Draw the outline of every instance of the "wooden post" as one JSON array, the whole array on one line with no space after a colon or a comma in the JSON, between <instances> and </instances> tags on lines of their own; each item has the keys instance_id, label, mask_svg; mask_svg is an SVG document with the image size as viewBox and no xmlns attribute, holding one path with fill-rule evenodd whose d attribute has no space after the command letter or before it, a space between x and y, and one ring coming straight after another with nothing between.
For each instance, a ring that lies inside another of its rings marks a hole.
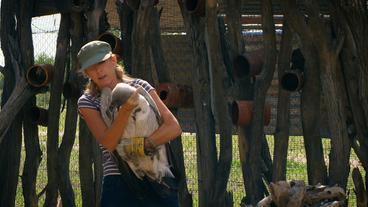
<instances>
[{"instance_id":1,"label":"wooden post","mask_svg":"<svg viewBox=\"0 0 368 207\"><path fill-rule=\"evenodd\" d=\"M339 34L334 41L332 40L331 33L327 31L319 14L318 2L313 1L305 5L310 15L310 19L309 24L306 24L304 15L299 14L295 2L291 1L284 1L285 11L290 13L293 17L290 23L294 30L298 33L301 38L305 38L305 42L312 45L317 48L318 56L318 60L320 65L321 71L320 77L323 81L321 83L322 90L324 94L329 94L329 96L326 100L328 114L329 126L331 134L331 149L333 149L330 154L329 180L330 184L338 184L345 187L349 171L350 142L348 138L346 123L346 107L345 91L340 82L338 64L337 60L343 43L343 37Z\"/></svg>"},{"instance_id":2,"label":"wooden post","mask_svg":"<svg viewBox=\"0 0 368 207\"><path fill-rule=\"evenodd\" d=\"M84 199L83 205L90 206L98 206L101 196L103 170L102 167L102 154L97 142L90 132L83 119L80 119L79 125L80 133L79 137L80 141L80 160L84 160L85 164L80 161L80 166L84 166L83 172L80 176L83 181L84 194L87 195ZM106 0L94 0L89 9L84 13L87 17L87 30L83 31L84 26L79 16L77 19L77 26L72 29L76 31L73 41L77 44L73 44L72 48L74 55L75 55L82 45L82 33L87 34L87 41L95 40L101 32L105 32L107 26L101 23L105 16ZM83 87L85 80L80 79L77 75L75 70L78 69L74 66L74 70L71 74L72 80L76 81L80 90L84 90ZM73 116L75 108L73 108L69 115ZM76 66L76 58L72 61ZM76 98L71 100L76 104ZM83 147L81 143L84 143Z\"/></svg>"},{"instance_id":3,"label":"wooden post","mask_svg":"<svg viewBox=\"0 0 368 207\"><path fill-rule=\"evenodd\" d=\"M275 145L274 146L273 164L272 177L272 181L275 182L281 180L286 180L286 168L288 147L289 135L289 122L290 124L289 115L289 108L290 104L289 99L289 92L281 89L281 87L279 84L278 95L277 111L276 132L274 138ZM292 39L293 35L287 22L289 17L285 16L285 20L283 26L283 33L281 42L280 47L280 52L278 58L278 76L280 80L283 75L285 70L289 68L289 63L292 47Z\"/></svg>"},{"instance_id":4,"label":"wooden post","mask_svg":"<svg viewBox=\"0 0 368 207\"><path fill-rule=\"evenodd\" d=\"M255 93L254 106L252 114L253 119L251 124L249 141L250 147L247 157L247 164L245 172L245 186L249 204L255 204L264 197L265 190L262 178L261 169L259 166L261 155L263 130L263 116L264 112L263 109L265 101L266 92L272 82L276 61L276 45L275 30L272 13L272 4L270 0L262 0L262 13L263 17L262 19L265 55L265 61L260 75L256 79L255 86Z\"/></svg>"},{"instance_id":5,"label":"wooden post","mask_svg":"<svg viewBox=\"0 0 368 207\"><path fill-rule=\"evenodd\" d=\"M352 178L354 183L355 189L354 191L356 195L357 207L364 207L368 205L368 197L366 188L364 186L364 181L362 176L360 172L358 167L354 167L353 171L352 172Z\"/></svg>"},{"instance_id":6,"label":"wooden post","mask_svg":"<svg viewBox=\"0 0 368 207\"><path fill-rule=\"evenodd\" d=\"M170 83L171 81L170 75L163 52L161 44L160 19L160 14L162 10L159 11L155 8L154 8L151 15L150 30L150 46L152 57L154 63L158 78L157 83ZM176 170L180 176L178 181L179 185L179 198L180 206L187 207L191 207L193 202L192 199L192 195L190 194L187 186L184 159L182 142L181 135L174 140L170 142L170 146L174 152L173 158L174 156L173 164L176 168ZM170 107L168 106L172 113L176 116L178 111L177 107ZM156 89L161 99L160 92L160 84Z\"/></svg>"},{"instance_id":7,"label":"wooden post","mask_svg":"<svg viewBox=\"0 0 368 207\"><path fill-rule=\"evenodd\" d=\"M55 59L55 67L54 78L51 83L50 96L49 115L48 119L49 123L47 129L47 175L48 179L46 193L45 206L52 206L56 205L57 201L59 186L59 182L61 177L59 177L58 166L59 130L60 113L61 103L61 95L63 84L64 78L64 74L66 62L65 62L67 55L67 50L69 46L69 30L70 22L69 18L67 14L61 15L60 25L57 42L57 49ZM60 186L60 189L63 194L62 199L65 199L62 201L74 207L74 197L70 198L73 200L66 200L66 194L64 186ZM63 163L65 164L65 159Z\"/></svg>"},{"instance_id":8,"label":"wooden post","mask_svg":"<svg viewBox=\"0 0 368 207\"><path fill-rule=\"evenodd\" d=\"M227 112L229 109L227 102L227 97L225 81L230 78L226 75L226 69L223 60L223 56L220 41L220 37L219 26L217 17L218 9L218 5L216 0L206 0L206 27L205 34L207 50L207 55L209 66L209 71L212 111L216 123L219 128L220 142L220 146L219 157L216 164L215 181L212 185L212 189L209 191L210 195L208 205L211 206L227 206L232 205L232 197L229 199L226 188L229 177L232 157L232 124L230 114L228 113L223 113L223 111Z\"/></svg>"},{"instance_id":9,"label":"wooden post","mask_svg":"<svg viewBox=\"0 0 368 207\"><path fill-rule=\"evenodd\" d=\"M318 183L326 184L327 180L327 169L324 157L322 141L320 134L321 128L321 102L321 92L320 67L318 59L316 55L316 48L304 42L305 47L301 50L306 54L306 62L304 74L304 79L308 79L308 82L304 82L303 89L301 93L301 115L304 139L305 149L306 149L307 165L308 181L310 185L314 185ZM309 98L313 96L313 99Z\"/></svg>"},{"instance_id":10,"label":"wooden post","mask_svg":"<svg viewBox=\"0 0 368 207\"><path fill-rule=\"evenodd\" d=\"M358 145L356 141L352 141L352 146L360 161L364 167L364 169L368 169L368 140L366 135L368 134L368 127L367 122L368 118L365 114L365 110L364 97L362 100L362 97L365 92L361 90L362 85L365 78L358 74L364 74L365 60L361 59L367 54L362 53L365 48L361 46L367 43L361 38L363 37L357 35L356 31L361 31L360 28L367 26L361 23L365 21L360 14L360 6L350 4L338 11L339 21L346 35L343 48L341 52L341 64L344 75L349 101L351 108L352 117L348 124L348 133L350 139L356 140L360 143ZM359 41L359 46L355 44ZM353 13L349 11L354 11ZM357 91L362 91L358 93Z\"/></svg>"},{"instance_id":11,"label":"wooden post","mask_svg":"<svg viewBox=\"0 0 368 207\"><path fill-rule=\"evenodd\" d=\"M31 16L27 10L23 10L29 5L33 5L33 1L23 2L17 2L22 6L17 7L14 1L1 1L1 43L5 59L4 76L4 86L2 96L2 109L0 113L1 124L0 131L0 192L0 206L14 206L19 176L20 156L22 137L22 129L23 113L22 109L26 103L37 91L31 89L28 85L23 77L25 68L27 64L31 63L31 54L33 56L33 49L20 51L20 34L22 41L29 41L23 46L26 48L33 42L28 38L31 36L30 29L30 23ZM28 139L37 133L31 125L26 121L25 131L24 132ZM26 188L26 193L32 193L32 183L34 179L30 177L25 177L30 182L29 188ZM28 194L26 198L29 198Z\"/></svg>"},{"instance_id":12,"label":"wooden post","mask_svg":"<svg viewBox=\"0 0 368 207\"><path fill-rule=\"evenodd\" d=\"M132 42L132 75L135 77L141 78L151 83L153 82L151 66L150 50L149 45L149 37L150 19L152 15L153 9L154 1L150 0L141 0L139 8L141 8L137 12L137 16L135 24L133 25Z\"/></svg>"},{"instance_id":13,"label":"wooden post","mask_svg":"<svg viewBox=\"0 0 368 207\"><path fill-rule=\"evenodd\" d=\"M327 107L329 128L331 133L331 147L329 173L329 184L338 184L345 189L347 184L347 180L349 175L349 164L350 150L351 146L347 131L346 120L347 117L346 110L347 103L345 87L341 79L341 70L340 65L338 62L338 55L341 49L344 37L339 33L334 41L329 31L326 31L326 28L320 20L318 23L315 22L311 24L311 28L320 38L315 39L315 45L319 47L319 59L321 66L321 83L323 94L330 94L325 103L330 107ZM313 10L313 18L320 18L318 13L316 13L319 9L316 2L312 2L308 7L309 12ZM332 40L335 43L331 43Z\"/></svg>"},{"instance_id":14,"label":"wooden post","mask_svg":"<svg viewBox=\"0 0 368 207\"><path fill-rule=\"evenodd\" d=\"M210 95L208 66L207 57L207 53L205 45L204 32L205 25L203 19L197 16L191 15L185 10L183 0L178 0L182 15L184 20L188 38L193 47L193 60L192 75L193 73L192 83L194 102L194 110L196 117L197 153L198 179L202 181L198 187L199 189L199 206L201 207L208 206L209 198L209 194L213 189L213 183L215 182L216 158L215 125L211 108L211 99Z\"/></svg>"},{"instance_id":15,"label":"wooden post","mask_svg":"<svg viewBox=\"0 0 368 207\"><path fill-rule=\"evenodd\" d=\"M119 15L120 25L121 35L122 45L123 51L122 58L124 61L124 67L125 71L129 74L132 74L132 40L133 20L135 16L135 12L130 9L125 0L123 3L120 1L116 1L117 9Z\"/></svg>"}]
</instances>

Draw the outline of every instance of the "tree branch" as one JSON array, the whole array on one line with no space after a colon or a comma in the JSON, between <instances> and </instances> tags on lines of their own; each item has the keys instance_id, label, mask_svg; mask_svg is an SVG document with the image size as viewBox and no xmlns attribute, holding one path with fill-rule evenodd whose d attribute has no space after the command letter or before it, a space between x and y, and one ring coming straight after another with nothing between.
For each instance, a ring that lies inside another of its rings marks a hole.
<instances>
[{"instance_id":1,"label":"tree branch","mask_svg":"<svg viewBox=\"0 0 368 207\"><path fill-rule=\"evenodd\" d=\"M19 64L17 60L20 60L20 54L17 46L17 42L15 40L12 36L8 35L9 42L9 46L8 49L11 60L11 62L13 67L15 78L15 83L19 83L20 80L22 75L21 75L22 73L20 69ZM14 51L17 51L18 53L17 57L16 59L16 54L14 54Z\"/></svg>"},{"instance_id":2,"label":"tree branch","mask_svg":"<svg viewBox=\"0 0 368 207\"><path fill-rule=\"evenodd\" d=\"M289 21L290 24L292 29L298 34L303 41L303 42L308 41L310 42L313 38L313 34L311 30L308 26L306 22L305 17L299 12L295 1L293 0L284 0L286 1L281 1L282 6L284 15L286 16L290 16Z\"/></svg>"}]
</instances>

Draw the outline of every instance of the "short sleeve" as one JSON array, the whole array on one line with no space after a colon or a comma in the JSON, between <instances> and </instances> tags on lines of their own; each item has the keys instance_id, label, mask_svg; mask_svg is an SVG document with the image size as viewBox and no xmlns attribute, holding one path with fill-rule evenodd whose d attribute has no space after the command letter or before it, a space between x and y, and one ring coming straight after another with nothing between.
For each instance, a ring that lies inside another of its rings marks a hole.
<instances>
[{"instance_id":1,"label":"short sleeve","mask_svg":"<svg viewBox=\"0 0 368 207\"><path fill-rule=\"evenodd\" d=\"M100 101L96 98L87 94L83 94L78 100L77 104L78 106L78 111L81 108L90 108L99 111L100 109Z\"/></svg>"},{"instance_id":2,"label":"short sleeve","mask_svg":"<svg viewBox=\"0 0 368 207\"><path fill-rule=\"evenodd\" d=\"M135 79L129 84L135 87L138 85L144 88L146 90L144 91L151 92L149 91L154 90L154 88L146 81L142 79Z\"/></svg>"}]
</instances>

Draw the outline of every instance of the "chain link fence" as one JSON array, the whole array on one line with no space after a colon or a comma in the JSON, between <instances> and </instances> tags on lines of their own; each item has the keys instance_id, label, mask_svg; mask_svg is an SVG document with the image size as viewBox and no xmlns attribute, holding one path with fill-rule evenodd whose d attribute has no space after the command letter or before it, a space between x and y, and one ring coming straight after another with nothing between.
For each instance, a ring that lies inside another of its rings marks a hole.
<instances>
[{"instance_id":1,"label":"chain link fence","mask_svg":"<svg viewBox=\"0 0 368 207\"><path fill-rule=\"evenodd\" d=\"M193 112L189 110L181 110L179 120L184 129L190 129L185 131L182 135L182 139L186 171L187 183L190 191L193 195L194 199L194 206L198 206L198 185L197 162L196 141L195 128L193 118ZM60 15L53 15L44 17L37 17L32 20L32 27L35 59L36 61L45 56L53 58L55 56L56 42L60 19ZM291 136L289 142L289 148L287 162L287 180L303 180L307 183L306 161L305 150L302 136ZM245 195L244 186L238 147L238 138L236 134L233 137L233 158L230 177L228 184L228 191L233 192L234 206L238 206ZM72 152L70 170L73 186L76 196L76 204L81 207L81 201L78 164L78 137ZM47 157L44 155L40 168L37 181L37 192L41 192L47 183L46 163ZM37 106L48 109L49 93L37 94ZM46 146L47 128L40 126L40 139L41 149L46 156ZM351 192L349 198L349 206L355 206L355 196L352 192L353 186L350 176L349 178L348 189ZM323 139L324 150L326 163L328 163L328 156L330 149L330 139ZM22 200L21 185L20 182L18 186L17 201L16 206L24 206ZM168 20L167 25L171 25L169 30L163 32L170 33L174 31L178 31L178 27L182 28L183 25L175 26L176 24ZM271 157L273 153L274 140L272 135L268 135L267 140L269 145ZM63 132L64 118L64 114L62 113L60 124L60 137L62 137ZM177 15L166 8L161 18L164 18L166 14L172 17ZM358 162L356 155L352 152L351 162ZM298 98L300 94L294 93L291 98ZM273 108L272 114L273 120L277 116ZM169 53L178 56L183 56L186 54L174 53ZM267 134L272 134L272 129L266 130ZM24 160L24 150L22 150L22 163ZM270 99L275 102L275 97L267 97ZM166 1L160 1L162 5ZM172 21L178 21L175 17ZM182 64L190 64L186 62ZM178 60L183 61L183 59Z\"/></svg>"}]
</instances>

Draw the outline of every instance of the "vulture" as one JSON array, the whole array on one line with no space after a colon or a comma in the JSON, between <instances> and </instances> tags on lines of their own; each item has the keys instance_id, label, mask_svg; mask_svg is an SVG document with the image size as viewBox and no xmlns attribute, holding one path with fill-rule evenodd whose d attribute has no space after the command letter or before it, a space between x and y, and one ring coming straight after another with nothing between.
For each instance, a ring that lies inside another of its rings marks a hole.
<instances>
[{"instance_id":1,"label":"vulture","mask_svg":"<svg viewBox=\"0 0 368 207\"><path fill-rule=\"evenodd\" d=\"M118 83L112 91L110 88L104 88L101 92L101 106L100 108L102 117L107 126L110 127L114 119L117 115L118 110L121 105L125 103L135 90L138 90L139 96L138 104L132 111L129 117L122 136L116 148L116 150L120 157L126 162L137 178L142 179L146 176L155 181L161 183L163 177L174 177L174 176L170 169L165 145L158 145L156 150L152 153L146 154L143 156L131 156L126 150L125 146L131 144L131 138L142 137L148 137L160 126L160 113L155 103L149 94L140 85L136 88L126 83Z\"/></svg>"}]
</instances>

